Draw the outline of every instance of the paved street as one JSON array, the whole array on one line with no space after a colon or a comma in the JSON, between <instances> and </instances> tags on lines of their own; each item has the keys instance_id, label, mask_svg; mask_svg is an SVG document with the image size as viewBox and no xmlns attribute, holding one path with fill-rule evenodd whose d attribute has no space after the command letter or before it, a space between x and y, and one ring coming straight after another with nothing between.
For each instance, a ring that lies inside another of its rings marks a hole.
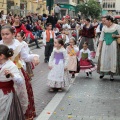
<instances>
[{"instance_id":1,"label":"paved street","mask_svg":"<svg viewBox=\"0 0 120 120\"><path fill-rule=\"evenodd\" d=\"M46 84L47 78L46 80L47 76L49 69L48 71L48 66L45 62L44 64L44 47L40 48L42 49L33 49L34 47L36 47L35 45L32 49L34 50L31 51L34 53L36 53L40 55L40 64L37 66L36 67L34 71L35 78L34 76L32 81L31 81L34 93L35 105L37 114L38 116L41 112L53 97L55 94L56 93L49 93L48 88Z\"/></svg>"},{"instance_id":2,"label":"paved street","mask_svg":"<svg viewBox=\"0 0 120 120\"><path fill-rule=\"evenodd\" d=\"M94 71L93 77L89 79L84 77L86 75L84 74L79 74L76 78L76 79L74 83L67 92L66 94L62 100L53 113L49 120L91 120L120 120L120 81L120 77L116 77L116 80L113 82L109 81L109 77L107 75L104 80L100 80L98 74L95 72Z\"/></svg>"},{"instance_id":3,"label":"paved street","mask_svg":"<svg viewBox=\"0 0 120 120\"><path fill-rule=\"evenodd\" d=\"M51 114L49 119L45 119L45 118L39 120L88 120L120 120L120 93L120 77L115 77L116 80L112 82L110 81L109 80L109 76L104 76L106 77L102 80L99 79L99 75L95 72L94 71L92 78L86 78L84 73L80 73L76 78L74 82L68 90L67 92L66 89L63 93L65 92L65 94L62 99L63 100L56 100L59 102L53 113L51 111L47 111ZM35 76L31 82L32 82L33 89L34 93L37 115L39 115L44 109L52 99L56 95L62 96L62 93L54 93L50 93L46 84L48 71L49 71L48 68L47 64L44 63L44 47L40 48L42 49L36 49L32 50L33 52L38 54L40 55L40 59L41 61L39 67L38 65L34 71L35 75ZM47 116L48 112L45 112L45 116ZM53 107L54 105L54 101L52 105Z\"/></svg>"}]
</instances>

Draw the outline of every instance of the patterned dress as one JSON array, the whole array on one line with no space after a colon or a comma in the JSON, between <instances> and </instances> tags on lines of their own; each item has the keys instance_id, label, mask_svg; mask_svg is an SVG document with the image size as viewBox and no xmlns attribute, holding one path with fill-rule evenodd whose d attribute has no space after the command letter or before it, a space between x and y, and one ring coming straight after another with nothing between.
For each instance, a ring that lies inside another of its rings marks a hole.
<instances>
[{"instance_id":1,"label":"patterned dress","mask_svg":"<svg viewBox=\"0 0 120 120\"><path fill-rule=\"evenodd\" d=\"M68 62L67 57L67 53L65 49L64 48L60 48L58 51L55 47L50 57L49 64L49 66L52 66L52 68L49 73L48 76L48 86L54 88L65 88L63 87L68 86L70 81L69 81L70 79L68 71L64 71L64 68L67 68L67 64Z\"/></svg>"},{"instance_id":2,"label":"patterned dress","mask_svg":"<svg viewBox=\"0 0 120 120\"><path fill-rule=\"evenodd\" d=\"M15 90L14 88L14 84L19 90L19 94L23 94L24 96L24 89L23 89L25 85L24 80L21 76L21 75L18 69L14 63L10 60L9 60L4 63L5 64L0 65L0 119L3 120L25 120L25 119L21 105ZM13 78L9 77L11 78L6 78L6 77L4 73L5 70L9 70L14 76ZM25 103L26 101L26 103L28 102L26 98L24 102Z\"/></svg>"},{"instance_id":3,"label":"patterned dress","mask_svg":"<svg viewBox=\"0 0 120 120\"><path fill-rule=\"evenodd\" d=\"M17 39L13 39L13 44L9 45L8 47L13 49L14 50L14 54L11 58L12 62L13 60L14 62L20 71L22 76L23 76L26 87L25 85L24 90L25 94L23 95L24 94L19 94L19 90L16 90L22 106L23 111L25 115L25 118L29 120L33 120L33 119L35 116L36 115L35 110L34 98L33 93L32 87L30 82L30 78L27 72L23 69L22 62L21 63L20 58L26 62L31 62L33 60L34 56L39 56L35 54L28 54L25 48L24 49L24 45L20 43ZM2 41L1 39L0 44L4 44L3 39ZM24 103L24 99L26 101L25 99L27 99L28 102L26 103Z\"/></svg>"},{"instance_id":4,"label":"patterned dress","mask_svg":"<svg viewBox=\"0 0 120 120\"><path fill-rule=\"evenodd\" d=\"M79 49L76 45L72 48L71 49L69 45L67 48L68 58L68 67L67 67L69 71L77 71L77 54L79 50Z\"/></svg>"},{"instance_id":5,"label":"patterned dress","mask_svg":"<svg viewBox=\"0 0 120 120\"><path fill-rule=\"evenodd\" d=\"M88 49L86 50L82 49L81 51L80 49L79 59L78 57L80 66L80 71L88 72L92 72L92 71L96 70L96 67L92 61L91 58L90 50Z\"/></svg>"}]
</instances>

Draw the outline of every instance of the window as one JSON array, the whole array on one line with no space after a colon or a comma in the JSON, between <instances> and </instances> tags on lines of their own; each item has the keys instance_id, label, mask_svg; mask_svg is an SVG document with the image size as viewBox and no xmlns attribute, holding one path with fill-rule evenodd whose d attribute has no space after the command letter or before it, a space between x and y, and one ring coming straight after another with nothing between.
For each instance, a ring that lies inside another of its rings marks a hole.
<instances>
[{"instance_id":1,"label":"window","mask_svg":"<svg viewBox=\"0 0 120 120\"><path fill-rule=\"evenodd\" d=\"M113 8L115 8L115 3L113 3Z\"/></svg>"}]
</instances>

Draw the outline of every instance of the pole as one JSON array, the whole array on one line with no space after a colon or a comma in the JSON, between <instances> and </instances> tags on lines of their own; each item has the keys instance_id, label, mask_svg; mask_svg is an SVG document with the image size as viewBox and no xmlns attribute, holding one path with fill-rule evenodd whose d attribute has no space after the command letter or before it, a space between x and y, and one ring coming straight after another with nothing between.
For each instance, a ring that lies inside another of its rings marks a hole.
<instances>
[{"instance_id":1,"label":"pole","mask_svg":"<svg viewBox=\"0 0 120 120\"><path fill-rule=\"evenodd\" d=\"M51 6L52 8L51 0L49 0L49 14L51 14Z\"/></svg>"}]
</instances>

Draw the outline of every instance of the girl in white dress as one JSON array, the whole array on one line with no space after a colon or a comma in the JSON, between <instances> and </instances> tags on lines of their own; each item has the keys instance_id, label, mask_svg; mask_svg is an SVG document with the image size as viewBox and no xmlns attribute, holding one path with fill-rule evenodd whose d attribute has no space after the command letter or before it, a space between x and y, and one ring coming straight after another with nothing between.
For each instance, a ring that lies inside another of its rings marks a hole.
<instances>
[{"instance_id":1,"label":"girl in white dress","mask_svg":"<svg viewBox=\"0 0 120 120\"><path fill-rule=\"evenodd\" d=\"M64 87L69 85L69 78L67 68L67 62L68 64L67 56L67 52L63 46L64 46L64 43L62 39L58 39L54 41L54 48L52 53L50 57L49 63L49 67L50 71L48 75L48 86L50 87L50 91L54 91L54 88L58 88L58 91L62 91L62 87L63 89Z\"/></svg>"},{"instance_id":2,"label":"girl in white dress","mask_svg":"<svg viewBox=\"0 0 120 120\"><path fill-rule=\"evenodd\" d=\"M27 72L30 77L30 78L34 76L33 72L34 66L35 65L31 62L25 62L25 61L21 59L21 60L23 67ZM24 41L25 37L25 35L23 31L22 31L18 33L17 34L16 39L20 41L19 42L23 44L24 48L25 48L27 53L29 54L30 52L32 55L32 52L31 52L29 47L27 43Z\"/></svg>"},{"instance_id":3,"label":"girl in white dress","mask_svg":"<svg viewBox=\"0 0 120 120\"><path fill-rule=\"evenodd\" d=\"M22 76L23 76L25 84L25 85L22 89L24 90L24 94L19 94L19 90L16 90L19 98L20 98L20 100L23 110L26 119L30 119L33 120L34 116L36 115L35 110L34 100L32 87L30 82L30 78L26 71L25 71L21 62L21 58L26 62L32 62L36 65L38 65L39 61L39 55L33 54L28 54L23 44L22 44L16 39L14 39L14 32L15 34L14 28L10 27L12 26L4 25L6 26L3 26L1 31L2 41L1 39L0 44L3 44L9 47L10 48L12 48L14 52L14 54L11 58L11 59L16 65L20 71ZM27 103L25 102L27 99Z\"/></svg>"},{"instance_id":4,"label":"girl in white dress","mask_svg":"<svg viewBox=\"0 0 120 120\"><path fill-rule=\"evenodd\" d=\"M0 45L0 120L25 120L24 115L22 110L21 105L18 98L16 94L16 92L14 88L14 84L15 84L17 88L18 88L20 93L23 94L24 92L23 85L24 87L24 81L20 74L20 73L17 67L9 58L13 56L13 50L8 48L8 47L4 45Z\"/></svg>"}]
</instances>

